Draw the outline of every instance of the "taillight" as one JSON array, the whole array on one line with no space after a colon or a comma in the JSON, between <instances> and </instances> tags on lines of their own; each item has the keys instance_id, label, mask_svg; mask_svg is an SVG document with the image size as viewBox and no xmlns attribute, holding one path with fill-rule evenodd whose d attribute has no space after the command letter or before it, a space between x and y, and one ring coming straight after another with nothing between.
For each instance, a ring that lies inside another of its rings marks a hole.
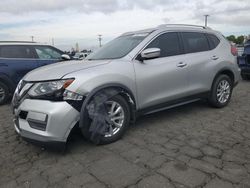
<instances>
[{"instance_id":1,"label":"taillight","mask_svg":"<svg viewBox=\"0 0 250 188\"><path fill-rule=\"evenodd\" d=\"M237 56L238 55L238 51L236 47L232 45L231 46L231 51L232 55Z\"/></svg>"}]
</instances>

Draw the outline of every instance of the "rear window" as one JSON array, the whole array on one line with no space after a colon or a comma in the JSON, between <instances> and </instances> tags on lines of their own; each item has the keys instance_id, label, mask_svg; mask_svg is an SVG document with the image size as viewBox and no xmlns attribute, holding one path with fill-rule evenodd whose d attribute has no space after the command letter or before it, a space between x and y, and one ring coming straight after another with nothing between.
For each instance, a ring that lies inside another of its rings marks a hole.
<instances>
[{"instance_id":1,"label":"rear window","mask_svg":"<svg viewBox=\"0 0 250 188\"><path fill-rule=\"evenodd\" d=\"M188 32L184 32L182 33L183 41L186 54L187 53L192 53L206 51L210 50L207 38L204 33Z\"/></svg>"},{"instance_id":2,"label":"rear window","mask_svg":"<svg viewBox=\"0 0 250 188\"><path fill-rule=\"evenodd\" d=\"M215 35L211 34L207 34L208 41L209 43L210 49L213 49L217 47L220 42L220 41Z\"/></svg>"},{"instance_id":3,"label":"rear window","mask_svg":"<svg viewBox=\"0 0 250 188\"><path fill-rule=\"evenodd\" d=\"M0 57L5 58L35 58L32 48L28 46L13 46L9 45L11 46L1 46L0 49Z\"/></svg>"}]
</instances>

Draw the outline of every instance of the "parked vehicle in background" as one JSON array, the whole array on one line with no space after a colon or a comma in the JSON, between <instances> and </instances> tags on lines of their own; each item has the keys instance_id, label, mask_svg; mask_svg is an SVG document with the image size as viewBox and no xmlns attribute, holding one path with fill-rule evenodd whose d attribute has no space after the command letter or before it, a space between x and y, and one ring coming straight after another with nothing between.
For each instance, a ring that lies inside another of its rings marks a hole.
<instances>
[{"instance_id":1,"label":"parked vehicle in background","mask_svg":"<svg viewBox=\"0 0 250 188\"><path fill-rule=\"evenodd\" d=\"M77 60L81 60L85 59L88 55L88 53L78 52L74 54L76 55L73 56L73 59Z\"/></svg>"},{"instance_id":2,"label":"parked vehicle in background","mask_svg":"<svg viewBox=\"0 0 250 188\"><path fill-rule=\"evenodd\" d=\"M244 49L242 55L238 57L238 62L239 66L241 69L241 73L242 79L246 80L250 80L250 40L248 41L244 44Z\"/></svg>"},{"instance_id":3,"label":"parked vehicle in background","mask_svg":"<svg viewBox=\"0 0 250 188\"><path fill-rule=\"evenodd\" d=\"M244 44L244 46L246 46L250 45L250 39L248 39Z\"/></svg>"},{"instance_id":4,"label":"parked vehicle in background","mask_svg":"<svg viewBox=\"0 0 250 188\"><path fill-rule=\"evenodd\" d=\"M235 47L237 48L238 56L242 56L242 55L244 51L244 46L243 45Z\"/></svg>"},{"instance_id":5,"label":"parked vehicle in background","mask_svg":"<svg viewBox=\"0 0 250 188\"><path fill-rule=\"evenodd\" d=\"M0 104L5 103L14 92L16 86L25 74L34 69L39 67L60 61L71 58L67 55L66 55L60 50L54 47L47 45L40 44L31 42L24 42L6 41L2 41L0 44Z\"/></svg>"},{"instance_id":6,"label":"parked vehicle in background","mask_svg":"<svg viewBox=\"0 0 250 188\"><path fill-rule=\"evenodd\" d=\"M218 32L204 26L176 25L164 25L151 29L126 33L118 37L87 57L84 63L78 61L59 63L40 68L27 74L19 84L13 98L13 111L15 115L14 126L18 134L25 138L45 143L65 143L71 131L75 126L79 126L84 136L95 143L104 144L113 142L122 137L131 122L135 121L136 116L146 114L196 101L202 99L207 99L212 106L219 108L225 107L229 103L234 86L239 82L240 70L237 63L235 48Z\"/></svg>"}]
</instances>

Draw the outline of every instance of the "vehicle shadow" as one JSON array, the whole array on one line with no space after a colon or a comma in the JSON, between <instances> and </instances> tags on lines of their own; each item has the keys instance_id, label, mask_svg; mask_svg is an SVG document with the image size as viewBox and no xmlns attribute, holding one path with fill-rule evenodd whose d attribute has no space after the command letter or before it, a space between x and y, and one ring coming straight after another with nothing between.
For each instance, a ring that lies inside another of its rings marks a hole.
<instances>
[{"instance_id":1,"label":"vehicle shadow","mask_svg":"<svg viewBox=\"0 0 250 188\"><path fill-rule=\"evenodd\" d=\"M159 122L164 122L171 121L176 118L180 116L186 116L190 114L191 115L200 110L210 108L206 101L198 101L196 102L177 107L170 109L165 110L151 114L138 117L137 121L129 127L122 139L123 140L129 139L130 137L134 135L134 131L139 133L141 129L144 129L148 127L151 128L153 127L157 129L157 123L159 126ZM87 150L94 147L101 147L101 145L99 146L89 142L89 141L85 140L83 136L81 135L81 131L79 128L75 128L71 133L67 143L66 150L64 151L68 152L72 152L75 150L79 150L80 148L84 148Z\"/></svg>"}]
</instances>

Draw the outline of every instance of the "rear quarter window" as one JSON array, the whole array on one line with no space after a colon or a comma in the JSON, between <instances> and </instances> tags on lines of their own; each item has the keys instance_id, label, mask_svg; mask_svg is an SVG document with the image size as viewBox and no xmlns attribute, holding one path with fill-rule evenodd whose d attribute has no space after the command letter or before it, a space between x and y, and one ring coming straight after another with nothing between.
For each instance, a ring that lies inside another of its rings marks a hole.
<instances>
[{"instance_id":1,"label":"rear quarter window","mask_svg":"<svg viewBox=\"0 0 250 188\"><path fill-rule=\"evenodd\" d=\"M11 45L7 45L9 46L1 46L0 49L0 57L5 58L35 58L35 56L33 50L30 46L22 46L16 45L18 46Z\"/></svg>"},{"instance_id":2,"label":"rear quarter window","mask_svg":"<svg viewBox=\"0 0 250 188\"><path fill-rule=\"evenodd\" d=\"M210 48L210 49L214 49L219 45L220 41L215 35L211 34L206 34L207 36Z\"/></svg>"},{"instance_id":3,"label":"rear quarter window","mask_svg":"<svg viewBox=\"0 0 250 188\"><path fill-rule=\"evenodd\" d=\"M208 40L204 33L190 32L183 32L182 35L184 47L186 53L193 53L205 51L211 50L210 49L209 45Z\"/></svg>"}]
</instances>

